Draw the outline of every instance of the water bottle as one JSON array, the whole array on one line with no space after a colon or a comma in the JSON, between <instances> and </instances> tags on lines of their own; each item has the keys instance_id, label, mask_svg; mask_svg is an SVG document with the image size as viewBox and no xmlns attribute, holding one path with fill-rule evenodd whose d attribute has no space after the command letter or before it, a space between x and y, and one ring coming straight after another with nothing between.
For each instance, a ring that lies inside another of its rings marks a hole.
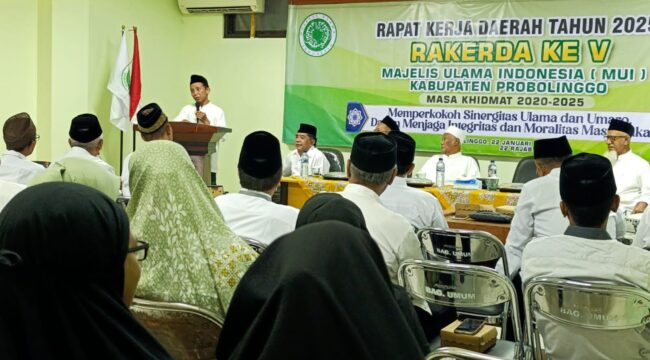
<instances>
[{"instance_id":1,"label":"water bottle","mask_svg":"<svg viewBox=\"0 0 650 360\"><path fill-rule=\"evenodd\" d=\"M444 187L445 167L445 165L442 157L440 157L436 165L436 186L440 187L440 188Z\"/></svg>"},{"instance_id":2,"label":"water bottle","mask_svg":"<svg viewBox=\"0 0 650 360\"><path fill-rule=\"evenodd\" d=\"M488 177L491 178L496 178L497 176L497 166L495 162L495 160L491 160L489 165L488 168Z\"/></svg>"},{"instance_id":3,"label":"water bottle","mask_svg":"<svg viewBox=\"0 0 650 360\"><path fill-rule=\"evenodd\" d=\"M306 152L304 152L301 157L300 160L301 165L300 170L300 175L301 177L305 177L309 176L309 158Z\"/></svg>"}]
</instances>

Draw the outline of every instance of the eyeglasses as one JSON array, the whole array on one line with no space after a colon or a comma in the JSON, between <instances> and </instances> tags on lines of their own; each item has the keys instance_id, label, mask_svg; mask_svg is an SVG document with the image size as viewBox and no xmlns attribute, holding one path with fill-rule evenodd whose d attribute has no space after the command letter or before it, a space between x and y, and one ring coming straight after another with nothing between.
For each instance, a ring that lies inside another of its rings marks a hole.
<instances>
[{"instance_id":1,"label":"eyeglasses","mask_svg":"<svg viewBox=\"0 0 650 360\"><path fill-rule=\"evenodd\" d=\"M33 140L38 141L40 139L40 135L36 134L35 139Z\"/></svg>"},{"instance_id":2,"label":"eyeglasses","mask_svg":"<svg viewBox=\"0 0 650 360\"><path fill-rule=\"evenodd\" d=\"M626 138L628 137L624 135L614 136L606 135L608 136L604 136L604 139L607 141L615 141L619 138Z\"/></svg>"},{"instance_id":3,"label":"eyeglasses","mask_svg":"<svg viewBox=\"0 0 650 360\"><path fill-rule=\"evenodd\" d=\"M138 240L137 243L138 245L134 247L127 250L127 253L135 253L136 257L138 261L142 261L146 259L148 254L149 245L147 242Z\"/></svg>"}]
</instances>

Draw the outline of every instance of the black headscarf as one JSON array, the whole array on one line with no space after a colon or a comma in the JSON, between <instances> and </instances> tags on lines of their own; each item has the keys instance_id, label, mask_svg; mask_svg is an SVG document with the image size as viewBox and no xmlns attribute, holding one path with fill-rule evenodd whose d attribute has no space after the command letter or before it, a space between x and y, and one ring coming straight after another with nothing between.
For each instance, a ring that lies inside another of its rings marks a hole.
<instances>
[{"instance_id":1,"label":"black headscarf","mask_svg":"<svg viewBox=\"0 0 650 360\"><path fill-rule=\"evenodd\" d=\"M129 227L127 215L116 203L98 191L86 186L72 183L52 182L27 188L14 197L0 213L0 249L17 253L22 261L0 261L0 353L3 359L75 359L108 358L166 359L170 357L151 335L138 324L122 301L124 281L124 264L128 247Z\"/></svg>"},{"instance_id":2,"label":"black headscarf","mask_svg":"<svg viewBox=\"0 0 650 360\"><path fill-rule=\"evenodd\" d=\"M329 220L336 220L344 222L361 229L367 231L367 228L364 217L359 207L349 200L344 198L339 194L335 193L320 193L307 200L299 212L296 223L296 228L312 223Z\"/></svg>"},{"instance_id":3,"label":"black headscarf","mask_svg":"<svg viewBox=\"0 0 650 360\"><path fill-rule=\"evenodd\" d=\"M304 226L274 241L250 268L239 283L227 314L217 350L217 358L221 360L253 359L423 359L422 349L394 299L389 278L382 258L375 243L367 232L338 221L324 221Z\"/></svg>"}]
</instances>

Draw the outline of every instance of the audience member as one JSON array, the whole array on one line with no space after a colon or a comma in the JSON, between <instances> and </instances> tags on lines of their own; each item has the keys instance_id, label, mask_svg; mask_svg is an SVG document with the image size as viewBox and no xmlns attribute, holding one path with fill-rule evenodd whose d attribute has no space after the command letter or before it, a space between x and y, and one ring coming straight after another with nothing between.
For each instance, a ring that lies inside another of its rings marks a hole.
<instances>
[{"instance_id":1,"label":"audience member","mask_svg":"<svg viewBox=\"0 0 650 360\"><path fill-rule=\"evenodd\" d=\"M146 142L156 140L173 140L173 130L170 124L169 124L167 116L163 113L161 108L155 103L150 103L139 110L137 114L138 128L142 139ZM130 153L124 160L121 174L122 184L122 196L126 198L130 198L131 194L129 186L129 166L131 157L133 153Z\"/></svg>"},{"instance_id":2,"label":"audience member","mask_svg":"<svg viewBox=\"0 0 650 360\"><path fill-rule=\"evenodd\" d=\"M377 125L374 130L375 132L379 132L383 133L387 135L392 131L399 131L399 127L398 123L389 116L385 116Z\"/></svg>"},{"instance_id":3,"label":"audience member","mask_svg":"<svg viewBox=\"0 0 650 360\"><path fill-rule=\"evenodd\" d=\"M415 167L414 160L415 155L416 143L412 137L405 133L397 131L392 131L388 135L394 139L397 145L397 175L393 181L380 196L381 202L389 209L404 216L414 228L419 229L426 227L431 227L447 229L448 225L439 201L432 194L407 186L406 178L411 175Z\"/></svg>"},{"instance_id":4,"label":"audience member","mask_svg":"<svg viewBox=\"0 0 650 360\"><path fill-rule=\"evenodd\" d=\"M113 175L115 174L113 167L100 158L100 152L103 147L103 132L98 119L94 114L81 114L72 119L69 134L69 138L68 142L71 148L62 158L75 157L80 157L94 161L101 166L108 172Z\"/></svg>"},{"instance_id":5,"label":"audience member","mask_svg":"<svg viewBox=\"0 0 650 360\"><path fill-rule=\"evenodd\" d=\"M521 267L521 255L528 243L536 238L562 234L569 223L560 210L560 191L559 187L560 167L565 159L572 155L572 149L566 136L536 140L533 145L533 153L536 170L539 177L529 181L523 186L517 205L505 246L508 266L510 274L506 274L512 279L518 274ZM501 261L496 267L503 273L503 267Z\"/></svg>"},{"instance_id":6,"label":"audience member","mask_svg":"<svg viewBox=\"0 0 650 360\"><path fill-rule=\"evenodd\" d=\"M307 154L309 161L308 170L311 174L312 169L317 169L323 174L328 173L330 166L329 162L324 154L316 148L317 138L317 128L314 126L309 124L301 123L295 138L295 147L297 148L289 153L283 170L283 175L288 176L301 175L301 158L304 152Z\"/></svg>"},{"instance_id":7,"label":"audience member","mask_svg":"<svg viewBox=\"0 0 650 360\"><path fill-rule=\"evenodd\" d=\"M165 140L144 143L131 157L130 176L132 196L127 208L133 233L151 244L152 253L143 266L143 275L136 293L139 297L162 301L188 303L212 311L223 319L238 281L256 257L256 253L227 227L205 184L199 176L188 155L181 145Z\"/></svg>"},{"instance_id":8,"label":"audience member","mask_svg":"<svg viewBox=\"0 0 650 360\"><path fill-rule=\"evenodd\" d=\"M631 139L634 134L635 129L633 125L628 122L617 119L611 119L606 138L608 150L607 157L613 161L613 169L618 191L617 192L621 199L621 206L622 210L634 213L642 213L646 208L650 199L650 166L647 161L633 152L630 147Z\"/></svg>"},{"instance_id":9,"label":"audience member","mask_svg":"<svg viewBox=\"0 0 650 360\"><path fill-rule=\"evenodd\" d=\"M43 172L34 177L29 185L35 185L48 182L67 182L80 184L88 186L100 191L113 200L119 196L120 179L115 175L110 174L96 162L85 158L70 157L65 158L53 163Z\"/></svg>"},{"instance_id":10,"label":"audience member","mask_svg":"<svg viewBox=\"0 0 650 360\"><path fill-rule=\"evenodd\" d=\"M248 135L244 140L239 157L238 172L241 188L240 192L217 196L215 200L227 224L238 236L260 242L265 244L269 244L278 237L294 230L299 209L283 205L272 203L272 196L280 184L282 169L282 161L279 142L276 137L266 131L257 131Z\"/></svg>"},{"instance_id":11,"label":"audience member","mask_svg":"<svg viewBox=\"0 0 650 360\"><path fill-rule=\"evenodd\" d=\"M233 360L240 359L423 359L423 350L393 296L391 284L380 253L367 232L338 221L325 221L303 226L293 232L274 241L251 267L239 284L226 319L217 349L217 358Z\"/></svg>"},{"instance_id":12,"label":"audience member","mask_svg":"<svg viewBox=\"0 0 650 360\"><path fill-rule=\"evenodd\" d=\"M27 185L33 176L44 170L44 167L27 159L27 156L31 155L35 149L38 137L34 123L27 113L20 113L8 118L3 127L3 138L7 149L0 157L0 180Z\"/></svg>"},{"instance_id":13,"label":"audience member","mask_svg":"<svg viewBox=\"0 0 650 360\"><path fill-rule=\"evenodd\" d=\"M452 124L444 131L441 144L441 148L442 154L432 156L424 165L420 171L424 173L427 178L435 182L436 180L436 165L441 157L445 165L445 183L451 183L460 178L476 178L480 177L480 173L478 165L475 159L468 156L462 155L461 150L462 145L465 139L465 132Z\"/></svg>"},{"instance_id":14,"label":"audience member","mask_svg":"<svg viewBox=\"0 0 650 360\"><path fill-rule=\"evenodd\" d=\"M565 159L561 167L559 184L561 199L560 207L563 215L569 218L569 226L563 234L535 239L524 248L521 272L523 284L536 277L551 277L586 280L606 280L635 286L650 292L650 253L646 252L611 239L605 228L609 212L619 206L619 196L611 164L605 157L583 153ZM594 330L575 327L559 323L537 314L537 324L544 341L545 350L549 358L560 359L628 359L637 358L650 351L650 331L647 326L629 330Z\"/></svg>"},{"instance_id":15,"label":"audience member","mask_svg":"<svg viewBox=\"0 0 650 360\"><path fill-rule=\"evenodd\" d=\"M83 359L100 358L123 359L172 359L162 347L132 316L127 306L131 302L140 271L136 255L130 251L136 244L135 238L130 236L128 218L122 209L112 200L95 190L79 184L59 183L49 183L31 187L18 194L0 214L0 283L3 287L0 296L0 353L3 359Z\"/></svg>"}]
</instances>

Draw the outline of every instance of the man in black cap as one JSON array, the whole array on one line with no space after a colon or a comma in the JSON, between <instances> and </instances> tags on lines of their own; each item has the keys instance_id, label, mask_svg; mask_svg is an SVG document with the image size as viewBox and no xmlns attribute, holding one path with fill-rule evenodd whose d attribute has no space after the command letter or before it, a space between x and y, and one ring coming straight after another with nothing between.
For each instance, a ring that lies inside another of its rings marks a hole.
<instances>
[{"instance_id":1,"label":"man in black cap","mask_svg":"<svg viewBox=\"0 0 650 360\"><path fill-rule=\"evenodd\" d=\"M376 132L380 132L388 135L391 131L399 131L399 125L389 116L385 116L377 125L374 130Z\"/></svg>"},{"instance_id":2,"label":"man in black cap","mask_svg":"<svg viewBox=\"0 0 650 360\"><path fill-rule=\"evenodd\" d=\"M524 284L536 277L548 277L583 280L588 279L611 281L639 287L646 292L650 291L650 253L621 243L611 238L605 229L610 211L616 211L619 204L619 197L610 160L598 155L582 153L566 159L562 164L559 177L560 205L562 214L567 217L570 224L562 234L533 240L524 250L521 273ZM549 358L596 359L625 359L638 358L650 350L650 329L644 325L628 330L592 330L566 326L536 313L537 322Z\"/></svg>"},{"instance_id":3,"label":"man in black cap","mask_svg":"<svg viewBox=\"0 0 650 360\"><path fill-rule=\"evenodd\" d=\"M296 149L289 153L286 160L283 171L283 176L297 176L301 175L301 161L304 153L308 160L308 171L311 175L315 170L323 174L328 173L330 166L329 162L324 154L316 148L317 136L317 128L311 124L301 123L296 135L294 144Z\"/></svg>"},{"instance_id":4,"label":"man in black cap","mask_svg":"<svg viewBox=\"0 0 650 360\"><path fill-rule=\"evenodd\" d=\"M178 122L181 121L196 123L218 127L227 127L224 111L219 107L209 101L210 88L207 79L200 75L192 74L190 80L190 92L195 103L184 106L174 121ZM212 183L216 185L216 180L218 153L218 148L211 156L211 161Z\"/></svg>"},{"instance_id":5,"label":"man in black cap","mask_svg":"<svg viewBox=\"0 0 650 360\"><path fill-rule=\"evenodd\" d=\"M416 143L412 137L405 133L398 131L392 131L387 135L396 141L397 147L397 175L392 184L387 187L380 197L381 201L388 209L401 214L408 220L411 225L418 229L426 227L432 227L446 229L448 225L445 219L440 203L432 194L419 190L407 186L407 177L413 172L415 165L413 162L416 148Z\"/></svg>"},{"instance_id":6,"label":"man in black cap","mask_svg":"<svg viewBox=\"0 0 650 360\"><path fill-rule=\"evenodd\" d=\"M86 113L79 115L72 119L69 131L69 144L71 148L62 158L73 157L85 158L94 161L100 165L110 174L115 175L115 171L113 167L100 158L100 152L103 146L103 132L98 119L95 115Z\"/></svg>"},{"instance_id":7,"label":"man in black cap","mask_svg":"<svg viewBox=\"0 0 650 360\"><path fill-rule=\"evenodd\" d=\"M38 137L36 133L36 128L31 118L28 114L23 112L10 117L3 126L3 138L7 149L0 158L0 179L8 182L27 185L32 178L37 174L44 171L44 167L27 159L34 151Z\"/></svg>"},{"instance_id":8,"label":"man in black cap","mask_svg":"<svg viewBox=\"0 0 650 360\"><path fill-rule=\"evenodd\" d=\"M137 114L138 129L142 139L146 142L157 140L164 140L173 141L173 129L169 123L168 118L157 103L150 103L139 110ZM121 176L122 182L122 196L127 198L131 197L129 185L129 167L130 159L133 153L131 153L124 159Z\"/></svg>"},{"instance_id":9,"label":"man in black cap","mask_svg":"<svg viewBox=\"0 0 650 360\"><path fill-rule=\"evenodd\" d=\"M363 213L369 233L378 244L382 252L392 282L398 284L397 272L401 263L408 259L423 259L419 243L411 226L404 216L388 209L382 204L379 197L393 181L397 173L396 162L397 145L393 138L378 132L368 132L357 135L354 140L351 152L350 159L347 164L347 175L350 182L340 194L357 205ZM414 300L414 304L427 313L432 313L425 301Z\"/></svg>"},{"instance_id":10,"label":"man in black cap","mask_svg":"<svg viewBox=\"0 0 650 360\"><path fill-rule=\"evenodd\" d=\"M608 152L605 156L613 162L614 175L618 190L618 194L621 198L621 207L623 211L634 213L642 213L645 209L650 201L650 166L647 161L635 154L630 148L631 138L634 134L635 128L631 123L618 119L611 119L606 138Z\"/></svg>"},{"instance_id":11,"label":"man in black cap","mask_svg":"<svg viewBox=\"0 0 650 360\"><path fill-rule=\"evenodd\" d=\"M560 167L565 159L572 155L572 149L565 135L560 137L536 140L534 144L533 154L538 178L531 180L524 185L518 201L505 246L507 255L507 260L510 274L506 274L512 279L519 273L522 252L528 243L535 238L560 234L568 227L568 222L561 213L559 205L560 201L559 185ZM503 272L501 263L496 267Z\"/></svg>"},{"instance_id":12,"label":"man in black cap","mask_svg":"<svg viewBox=\"0 0 650 360\"><path fill-rule=\"evenodd\" d=\"M268 245L277 238L294 230L299 210L292 207L272 203L272 195L280 184L282 165L280 143L276 137L265 131L257 131L246 136L241 149L238 166L238 171L241 189L238 193L233 193L217 196L215 200L228 226L239 236L245 239L251 239Z\"/></svg>"}]
</instances>

